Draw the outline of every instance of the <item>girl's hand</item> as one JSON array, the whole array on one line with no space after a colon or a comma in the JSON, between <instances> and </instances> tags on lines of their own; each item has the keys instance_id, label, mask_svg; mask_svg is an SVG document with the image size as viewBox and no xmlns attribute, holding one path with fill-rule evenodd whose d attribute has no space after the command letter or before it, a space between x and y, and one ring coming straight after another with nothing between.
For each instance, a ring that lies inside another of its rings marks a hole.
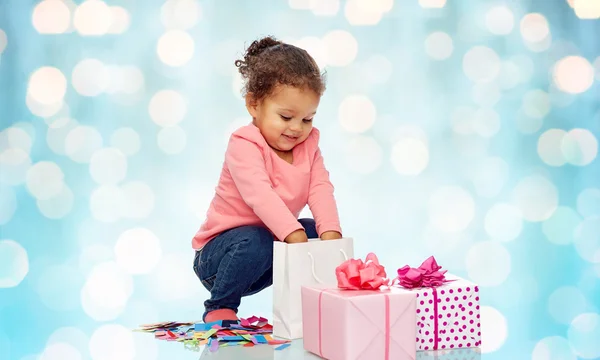
<instances>
[{"instance_id":1,"label":"girl's hand","mask_svg":"<svg viewBox=\"0 0 600 360\"><path fill-rule=\"evenodd\" d=\"M342 236L339 232L335 231L326 231L321 235L321 239L324 240L328 240L341 239L342 237Z\"/></svg>"},{"instance_id":2,"label":"girl's hand","mask_svg":"<svg viewBox=\"0 0 600 360\"><path fill-rule=\"evenodd\" d=\"M303 229L300 229L293 232L287 236L284 240L285 242L290 244L295 243L309 242L306 233Z\"/></svg>"}]
</instances>

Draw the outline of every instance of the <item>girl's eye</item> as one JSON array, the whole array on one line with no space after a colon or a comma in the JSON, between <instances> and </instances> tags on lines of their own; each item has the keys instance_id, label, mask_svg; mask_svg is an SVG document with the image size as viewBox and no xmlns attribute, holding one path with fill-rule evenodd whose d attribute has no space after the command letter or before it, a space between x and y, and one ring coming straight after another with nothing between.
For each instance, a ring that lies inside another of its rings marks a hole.
<instances>
[{"instance_id":1,"label":"girl's eye","mask_svg":"<svg viewBox=\"0 0 600 360\"><path fill-rule=\"evenodd\" d=\"M313 119L312 118L310 119L304 119L305 124L306 123L308 123L312 122Z\"/></svg>"},{"instance_id":2,"label":"girl's eye","mask_svg":"<svg viewBox=\"0 0 600 360\"><path fill-rule=\"evenodd\" d=\"M291 120L291 117L287 117L282 115L279 116L284 120L288 121Z\"/></svg>"}]
</instances>

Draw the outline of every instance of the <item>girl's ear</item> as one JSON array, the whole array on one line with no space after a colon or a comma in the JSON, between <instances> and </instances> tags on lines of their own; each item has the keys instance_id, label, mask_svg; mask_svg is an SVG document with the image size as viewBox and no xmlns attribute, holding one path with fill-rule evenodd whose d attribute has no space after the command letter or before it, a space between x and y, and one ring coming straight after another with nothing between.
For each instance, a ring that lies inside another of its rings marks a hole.
<instances>
[{"instance_id":1,"label":"girl's ear","mask_svg":"<svg viewBox=\"0 0 600 360\"><path fill-rule=\"evenodd\" d=\"M246 107L252 118L257 118L258 116L259 108L259 104L255 99L255 98L252 93L248 93L245 97Z\"/></svg>"}]
</instances>

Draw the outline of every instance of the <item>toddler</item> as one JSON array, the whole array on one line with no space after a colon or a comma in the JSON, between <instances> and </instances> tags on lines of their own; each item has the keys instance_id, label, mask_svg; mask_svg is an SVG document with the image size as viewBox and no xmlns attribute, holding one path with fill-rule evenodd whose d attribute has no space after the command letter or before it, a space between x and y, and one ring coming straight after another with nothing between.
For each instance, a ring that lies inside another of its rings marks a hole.
<instances>
[{"instance_id":1,"label":"toddler","mask_svg":"<svg viewBox=\"0 0 600 360\"><path fill-rule=\"evenodd\" d=\"M268 36L252 43L246 51L243 60L237 60L235 64L245 81L244 93L247 109L252 118L252 123L237 129L230 137L220 178L204 222L194 237L192 243L195 250L194 271L211 295L205 302L204 322L222 321L233 322L238 320L237 311L243 297L257 293L272 285L273 241L283 241L289 244L305 242L311 237L325 240L338 239L342 237L333 188L319 148L319 131L313 127L313 121L322 95L325 89L324 79L315 61L305 50ZM298 219L300 212L308 204L315 219Z\"/></svg>"}]
</instances>

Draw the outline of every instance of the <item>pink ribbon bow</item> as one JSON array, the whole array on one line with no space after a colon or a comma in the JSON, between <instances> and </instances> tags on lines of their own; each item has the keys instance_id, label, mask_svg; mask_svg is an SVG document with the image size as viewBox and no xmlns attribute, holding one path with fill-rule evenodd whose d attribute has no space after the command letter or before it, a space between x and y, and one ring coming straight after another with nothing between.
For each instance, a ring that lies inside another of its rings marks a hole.
<instances>
[{"instance_id":1,"label":"pink ribbon bow","mask_svg":"<svg viewBox=\"0 0 600 360\"><path fill-rule=\"evenodd\" d=\"M359 290L377 290L383 285L389 285L389 279L386 279L386 274L384 266L380 265L377 256L373 253L368 253L365 263L360 259L350 259L339 265L336 269L336 275L338 283L338 287L342 289Z\"/></svg>"},{"instance_id":2,"label":"pink ribbon bow","mask_svg":"<svg viewBox=\"0 0 600 360\"><path fill-rule=\"evenodd\" d=\"M407 265L397 270L399 283L402 286L406 288L433 287L440 286L447 282L444 275L448 270L439 271L442 267L438 265L434 257L432 255L422 263L420 267L416 268L412 268Z\"/></svg>"}]
</instances>

